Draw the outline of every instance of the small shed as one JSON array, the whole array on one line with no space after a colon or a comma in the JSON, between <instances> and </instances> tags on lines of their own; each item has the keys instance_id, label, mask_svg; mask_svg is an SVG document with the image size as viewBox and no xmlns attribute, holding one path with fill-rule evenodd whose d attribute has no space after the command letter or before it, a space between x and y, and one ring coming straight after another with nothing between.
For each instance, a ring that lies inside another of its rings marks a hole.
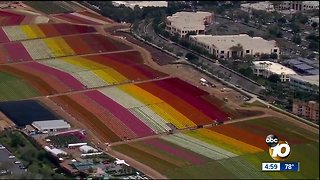
<instances>
[{"instance_id":1,"label":"small shed","mask_svg":"<svg viewBox=\"0 0 320 180\"><path fill-rule=\"evenodd\" d=\"M84 145L80 147L79 146L79 150L84 153L89 153L92 152L90 153L94 152L98 152L98 150L88 145Z\"/></svg>"}]
</instances>

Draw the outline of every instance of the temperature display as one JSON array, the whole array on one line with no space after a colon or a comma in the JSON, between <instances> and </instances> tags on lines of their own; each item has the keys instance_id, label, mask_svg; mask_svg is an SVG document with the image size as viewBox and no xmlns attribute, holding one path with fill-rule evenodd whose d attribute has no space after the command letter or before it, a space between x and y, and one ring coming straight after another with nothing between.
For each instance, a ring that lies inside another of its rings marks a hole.
<instances>
[{"instance_id":1,"label":"temperature display","mask_svg":"<svg viewBox=\"0 0 320 180\"><path fill-rule=\"evenodd\" d=\"M299 171L300 167L299 168L299 163L297 162L278 162L274 163L262 163L262 171L297 171L295 172Z\"/></svg>"}]
</instances>

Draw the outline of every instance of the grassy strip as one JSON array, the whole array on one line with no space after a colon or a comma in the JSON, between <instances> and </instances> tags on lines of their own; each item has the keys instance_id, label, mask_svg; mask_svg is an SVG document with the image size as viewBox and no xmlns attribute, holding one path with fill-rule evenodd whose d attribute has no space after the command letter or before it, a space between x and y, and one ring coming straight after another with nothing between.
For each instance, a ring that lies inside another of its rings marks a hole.
<instances>
[{"instance_id":1,"label":"grassy strip","mask_svg":"<svg viewBox=\"0 0 320 180\"><path fill-rule=\"evenodd\" d=\"M48 14L66 13L70 13L74 11L72 9L68 7L63 5L61 2L47 1L40 1L42 2L36 1L27 1L23 3L27 4L26 5L30 6L35 9L45 13Z\"/></svg>"},{"instance_id":2,"label":"grassy strip","mask_svg":"<svg viewBox=\"0 0 320 180\"><path fill-rule=\"evenodd\" d=\"M16 77L4 72L0 72L0 101L3 100L12 100L23 99L33 97L39 95L39 92L35 89L22 80L21 80Z\"/></svg>"}]
</instances>

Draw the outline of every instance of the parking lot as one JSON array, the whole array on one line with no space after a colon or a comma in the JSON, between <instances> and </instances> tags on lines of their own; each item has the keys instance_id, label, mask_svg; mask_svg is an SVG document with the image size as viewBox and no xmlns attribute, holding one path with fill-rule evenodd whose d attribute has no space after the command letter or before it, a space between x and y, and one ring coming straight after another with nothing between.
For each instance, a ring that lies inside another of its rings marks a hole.
<instances>
[{"instance_id":1,"label":"parking lot","mask_svg":"<svg viewBox=\"0 0 320 180\"><path fill-rule=\"evenodd\" d=\"M11 174L19 175L25 172L26 171L18 166L23 164L17 164L14 162L19 161L19 160L14 157L15 158L8 158L13 154L10 153L8 149L2 147L4 146L0 145L0 176L2 176L7 174ZM6 171L8 172L5 172Z\"/></svg>"}]
</instances>

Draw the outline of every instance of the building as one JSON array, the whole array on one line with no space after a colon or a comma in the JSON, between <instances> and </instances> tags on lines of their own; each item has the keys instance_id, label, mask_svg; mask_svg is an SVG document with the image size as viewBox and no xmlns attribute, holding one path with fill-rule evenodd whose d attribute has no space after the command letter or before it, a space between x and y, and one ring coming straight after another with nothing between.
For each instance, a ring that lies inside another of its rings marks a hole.
<instances>
[{"instance_id":1,"label":"building","mask_svg":"<svg viewBox=\"0 0 320 180\"><path fill-rule=\"evenodd\" d=\"M309 20L309 22L310 24L315 23L319 24L319 17L311 17Z\"/></svg>"},{"instance_id":2,"label":"building","mask_svg":"<svg viewBox=\"0 0 320 180\"><path fill-rule=\"evenodd\" d=\"M185 37L188 33L203 34L205 33L205 26L212 23L213 21L213 13L207 12L203 12L197 11L199 12L178 12L166 18L166 30L172 34L179 34L180 37Z\"/></svg>"},{"instance_id":3,"label":"building","mask_svg":"<svg viewBox=\"0 0 320 180\"><path fill-rule=\"evenodd\" d=\"M286 64L297 72L301 74L308 75L319 75L319 61L317 61L300 57L293 59L289 59L285 61Z\"/></svg>"},{"instance_id":4,"label":"building","mask_svg":"<svg viewBox=\"0 0 320 180\"><path fill-rule=\"evenodd\" d=\"M248 12L251 12L251 10L259 10L264 11L271 12L275 11L275 9L272 3L268 1L261 1L263 2L249 3L251 2L247 3L241 4L241 10Z\"/></svg>"},{"instance_id":5,"label":"building","mask_svg":"<svg viewBox=\"0 0 320 180\"><path fill-rule=\"evenodd\" d=\"M56 157L61 156L65 156L68 154L66 152L60 149L54 148L51 149L50 147L46 146L43 148L48 152L55 156Z\"/></svg>"},{"instance_id":6,"label":"building","mask_svg":"<svg viewBox=\"0 0 320 180\"><path fill-rule=\"evenodd\" d=\"M293 114L300 116L307 119L310 119L316 122L319 122L319 103L318 103L314 101L305 102L298 100L294 99L296 100L293 100L292 110Z\"/></svg>"},{"instance_id":7,"label":"building","mask_svg":"<svg viewBox=\"0 0 320 180\"><path fill-rule=\"evenodd\" d=\"M259 76L261 75L266 78L268 78L270 75L275 74L279 75L281 82L291 81L290 80L290 76L295 75L297 75L295 71L282 65L281 64L268 61L254 61L252 67L255 75Z\"/></svg>"},{"instance_id":8,"label":"building","mask_svg":"<svg viewBox=\"0 0 320 180\"><path fill-rule=\"evenodd\" d=\"M88 145L84 145L80 147L79 146L79 150L84 153L89 153L98 152L98 150Z\"/></svg>"},{"instance_id":9,"label":"building","mask_svg":"<svg viewBox=\"0 0 320 180\"><path fill-rule=\"evenodd\" d=\"M319 75L303 76L298 75L294 75L290 77L290 85L297 88L313 93L319 93Z\"/></svg>"},{"instance_id":10,"label":"building","mask_svg":"<svg viewBox=\"0 0 320 180\"><path fill-rule=\"evenodd\" d=\"M310 10L319 9L319 1L283 1L280 3L276 3L275 5L275 9L280 10L290 10L292 9L296 11L305 11Z\"/></svg>"},{"instance_id":11,"label":"building","mask_svg":"<svg viewBox=\"0 0 320 180\"><path fill-rule=\"evenodd\" d=\"M280 50L277 46L275 40L267 41L260 37L251 37L246 34L242 34L238 35L220 35L216 36L208 35L194 35L190 36L190 40L192 43L205 49L211 54L212 54L218 58L245 57L246 55L250 55L254 57L258 57L262 54L270 54L275 53L279 57Z\"/></svg>"},{"instance_id":12,"label":"building","mask_svg":"<svg viewBox=\"0 0 320 180\"><path fill-rule=\"evenodd\" d=\"M123 5L130 8L134 9L134 8L136 5L140 7L140 8L147 7L166 7L168 6L168 2L166 1L112 1L112 4L117 7L121 5Z\"/></svg>"},{"instance_id":13,"label":"building","mask_svg":"<svg viewBox=\"0 0 320 180\"><path fill-rule=\"evenodd\" d=\"M63 120L49 120L45 121L34 121L32 124L33 127L38 131L44 133L55 131L57 131L69 129L71 128L70 124Z\"/></svg>"}]
</instances>

